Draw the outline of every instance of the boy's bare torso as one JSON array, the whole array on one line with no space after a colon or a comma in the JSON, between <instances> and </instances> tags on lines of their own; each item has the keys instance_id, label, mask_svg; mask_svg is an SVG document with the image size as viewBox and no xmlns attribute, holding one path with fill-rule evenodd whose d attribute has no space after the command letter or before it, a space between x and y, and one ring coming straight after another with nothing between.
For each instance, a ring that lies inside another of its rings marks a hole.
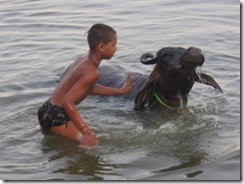
<instances>
[{"instance_id":1,"label":"boy's bare torso","mask_svg":"<svg viewBox=\"0 0 244 184\"><path fill-rule=\"evenodd\" d=\"M52 103L58 106L62 107L62 105L65 99L65 96L71 91L73 86L77 84L79 80L83 80L83 78L87 75L95 75L98 73L98 69L95 66L93 61L88 58L90 57L80 57L72 64L71 64L67 71L61 79L50 99ZM82 101L87 95L88 95L89 91L88 89L85 94L81 94L80 98L75 101L76 105Z\"/></svg>"}]
</instances>

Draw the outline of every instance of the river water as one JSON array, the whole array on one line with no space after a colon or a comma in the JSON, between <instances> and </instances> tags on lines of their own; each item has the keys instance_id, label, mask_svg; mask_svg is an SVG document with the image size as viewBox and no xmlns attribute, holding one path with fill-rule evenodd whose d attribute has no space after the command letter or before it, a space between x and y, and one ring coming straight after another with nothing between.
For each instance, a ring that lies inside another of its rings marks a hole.
<instances>
[{"instance_id":1,"label":"river water","mask_svg":"<svg viewBox=\"0 0 244 184\"><path fill-rule=\"evenodd\" d=\"M214 0L210 1L198 0L140 0L136 1L122 0L111 1L107 0L93 1L65 0L0 0L0 57L1 66L0 93L1 112L0 123L1 154L0 159L0 179L5 180L182 180L240 180L240 120L240 2L235 0ZM201 70L214 77L223 90L223 94L208 86L196 83L189 96L189 103L186 111L166 114L152 111L134 112L132 101L125 101L118 98L108 98L104 99L96 96L90 96L78 105L79 112L97 135L100 142L98 146L91 150L83 150L75 143L55 135L42 135L35 112L51 94L61 73L80 55L87 54L86 32L93 24L99 22L109 24L117 31L118 39L118 50L115 56L109 61L104 60L102 64L121 68L126 71L135 71L148 75L154 67L140 64L139 59L142 54L146 52L154 53L161 48L170 46L185 47L195 46L200 48L205 56L205 62Z\"/></svg>"}]
</instances>

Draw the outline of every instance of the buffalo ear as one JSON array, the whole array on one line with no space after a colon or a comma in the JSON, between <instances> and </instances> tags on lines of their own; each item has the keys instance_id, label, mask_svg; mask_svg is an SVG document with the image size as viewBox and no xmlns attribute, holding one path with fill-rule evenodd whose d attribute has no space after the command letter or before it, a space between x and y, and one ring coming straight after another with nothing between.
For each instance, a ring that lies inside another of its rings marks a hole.
<instances>
[{"instance_id":1,"label":"buffalo ear","mask_svg":"<svg viewBox=\"0 0 244 184\"><path fill-rule=\"evenodd\" d=\"M204 73L201 73L199 78L199 75L196 79L196 81L207 85L210 85L217 89L222 93L223 93L223 91L216 81L210 76Z\"/></svg>"},{"instance_id":2,"label":"buffalo ear","mask_svg":"<svg viewBox=\"0 0 244 184\"><path fill-rule=\"evenodd\" d=\"M148 103L152 98L156 88L156 80L148 80L145 84L141 90L137 95L134 101L134 108L137 110L142 109L146 103Z\"/></svg>"}]
</instances>

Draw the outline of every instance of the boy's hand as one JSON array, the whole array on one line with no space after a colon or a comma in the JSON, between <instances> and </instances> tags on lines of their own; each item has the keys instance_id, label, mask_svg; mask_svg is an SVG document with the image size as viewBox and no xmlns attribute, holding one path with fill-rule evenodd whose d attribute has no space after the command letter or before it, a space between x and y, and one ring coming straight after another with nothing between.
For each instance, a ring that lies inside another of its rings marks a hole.
<instances>
[{"instance_id":1,"label":"boy's hand","mask_svg":"<svg viewBox=\"0 0 244 184\"><path fill-rule=\"evenodd\" d=\"M121 89L122 89L122 93L125 94L129 93L132 89L134 87L134 83L132 83L131 78L132 74L130 73L128 73L125 80L124 84Z\"/></svg>"},{"instance_id":2,"label":"boy's hand","mask_svg":"<svg viewBox=\"0 0 244 184\"><path fill-rule=\"evenodd\" d=\"M81 146L87 149L88 147L88 149L94 146L98 143L97 139L94 133L87 127L86 128L82 133L84 137L80 140L80 142Z\"/></svg>"}]
</instances>

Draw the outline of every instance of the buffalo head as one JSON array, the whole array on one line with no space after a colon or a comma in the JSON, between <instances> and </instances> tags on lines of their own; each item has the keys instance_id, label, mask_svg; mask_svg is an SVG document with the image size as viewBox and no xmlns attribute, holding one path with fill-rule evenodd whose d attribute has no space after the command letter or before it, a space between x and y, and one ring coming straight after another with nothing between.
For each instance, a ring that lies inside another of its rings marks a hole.
<instances>
[{"instance_id":1,"label":"buffalo head","mask_svg":"<svg viewBox=\"0 0 244 184\"><path fill-rule=\"evenodd\" d=\"M202 66L204 62L204 56L199 48L191 47L187 49L179 47L167 47L159 50L155 55L147 53L141 56L141 63L146 64L155 64L155 67L142 88L135 98L135 109L139 109L143 108L146 104L152 107L159 106L163 107L167 109L173 109L178 108L183 105L187 103L187 96L192 88L195 81L210 85L218 89L222 92L222 90L215 80L210 76L206 74L202 73L197 73L195 68Z\"/></svg>"}]
</instances>

